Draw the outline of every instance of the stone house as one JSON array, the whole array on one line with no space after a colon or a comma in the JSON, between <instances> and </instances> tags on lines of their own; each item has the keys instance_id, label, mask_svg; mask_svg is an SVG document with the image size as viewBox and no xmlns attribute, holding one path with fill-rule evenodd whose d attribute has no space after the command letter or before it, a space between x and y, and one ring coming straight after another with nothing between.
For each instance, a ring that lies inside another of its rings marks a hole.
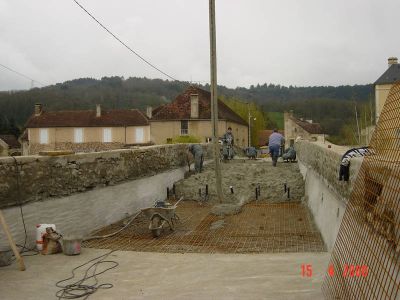
<instances>
[{"instance_id":1,"label":"stone house","mask_svg":"<svg viewBox=\"0 0 400 300\"><path fill-rule=\"evenodd\" d=\"M376 114L375 112L376 122L377 123L383 107L389 94L390 89L395 85L393 84L400 82L400 65L398 61L397 57L389 57L388 60L388 69L374 82L375 90L375 104Z\"/></svg>"},{"instance_id":2,"label":"stone house","mask_svg":"<svg viewBox=\"0 0 400 300\"><path fill-rule=\"evenodd\" d=\"M147 117L149 118L151 129L151 141L157 144L163 144L167 143L176 137L189 135L198 138L202 143L211 141L212 134L211 113L211 93L205 90L192 86L181 94L171 103L158 107L152 110L149 106L147 110ZM226 105L222 101L218 100L218 116L219 120L218 127L218 136L222 136L226 131L228 127L231 127L235 140L235 144L240 147L245 147L248 142L248 124L243 119Z\"/></svg>"},{"instance_id":3,"label":"stone house","mask_svg":"<svg viewBox=\"0 0 400 300\"><path fill-rule=\"evenodd\" d=\"M0 135L0 156L5 156L12 155L12 156L21 154L21 145L17 139L14 135Z\"/></svg>"},{"instance_id":4,"label":"stone house","mask_svg":"<svg viewBox=\"0 0 400 300\"><path fill-rule=\"evenodd\" d=\"M311 120L296 119L293 115L293 111L288 112L284 112L284 129L286 145L289 146L293 145L296 140L300 139L312 141L323 140L325 135L324 134L322 128L319 123L315 123Z\"/></svg>"},{"instance_id":5,"label":"stone house","mask_svg":"<svg viewBox=\"0 0 400 300\"><path fill-rule=\"evenodd\" d=\"M388 67L384 73L374 82L375 96L375 124L378 122L381 112L386 101L388 97L390 90L396 83L400 82L400 65L396 57L388 57ZM369 144L373 133L375 129L375 125L374 124L361 129L361 139L362 143Z\"/></svg>"},{"instance_id":6,"label":"stone house","mask_svg":"<svg viewBox=\"0 0 400 300\"><path fill-rule=\"evenodd\" d=\"M150 126L147 118L142 112L136 109L124 110L102 110L100 105L96 105L96 110L76 111L44 111L41 104L36 104L34 114L30 117L25 126L27 134L27 144L28 150L22 152L29 154L36 154L41 151L58 150L71 150L77 152L87 152L107 150L123 148L130 145L146 145L150 143Z\"/></svg>"}]
</instances>

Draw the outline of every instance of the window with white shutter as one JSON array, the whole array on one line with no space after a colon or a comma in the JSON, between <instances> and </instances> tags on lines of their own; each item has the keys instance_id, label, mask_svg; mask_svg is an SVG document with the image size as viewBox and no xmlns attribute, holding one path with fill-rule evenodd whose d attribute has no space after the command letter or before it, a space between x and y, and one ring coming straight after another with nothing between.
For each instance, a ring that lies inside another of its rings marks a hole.
<instances>
[{"instance_id":1,"label":"window with white shutter","mask_svg":"<svg viewBox=\"0 0 400 300\"><path fill-rule=\"evenodd\" d=\"M40 144L48 144L48 129L41 128L40 130L39 128L39 136Z\"/></svg>"},{"instance_id":2,"label":"window with white shutter","mask_svg":"<svg viewBox=\"0 0 400 300\"><path fill-rule=\"evenodd\" d=\"M83 129L81 128L75 128L74 131L74 142L77 143L83 143Z\"/></svg>"},{"instance_id":3,"label":"window with white shutter","mask_svg":"<svg viewBox=\"0 0 400 300\"><path fill-rule=\"evenodd\" d=\"M111 128L104 128L103 131L103 142L112 142L112 133Z\"/></svg>"},{"instance_id":4,"label":"window with white shutter","mask_svg":"<svg viewBox=\"0 0 400 300\"><path fill-rule=\"evenodd\" d=\"M144 129L141 127L137 127L139 128L135 128L135 143L143 143L144 141Z\"/></svg>"}]
</instances>

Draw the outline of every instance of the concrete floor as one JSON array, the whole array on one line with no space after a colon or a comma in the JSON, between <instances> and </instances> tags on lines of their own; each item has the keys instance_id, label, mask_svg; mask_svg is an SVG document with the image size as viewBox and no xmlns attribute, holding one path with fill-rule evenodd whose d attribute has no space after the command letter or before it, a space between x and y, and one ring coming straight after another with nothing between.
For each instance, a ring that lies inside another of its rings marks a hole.
<instances>
[{"instance_id":1,"label":"concrete floor","mask_svg":"<svg viewBox=\"0 0 400 300\"><path fill-rule=\"evenodd\" d=\"M329 253L237 254L182 254L121 251L115 251L107 259L117 261L121 265L99 276L99 283L111 283L115 286L110 289L100 289L88 299L297 299L323 299L321 288L324 272L327 267L329 259ZM5 300L34 299L56 299L55 294L58 289L54 286L57 281L69 277L72 268L109 251L97 249L83 249L80 256L66 256L62 254L45 256L39 255L25 258L27 270L23 272L18 271L16 264L6 267L0 268L0 298ZM312 277L301 277L301 264L311 264L313 269Z\"/></svg>"}]
</instances>

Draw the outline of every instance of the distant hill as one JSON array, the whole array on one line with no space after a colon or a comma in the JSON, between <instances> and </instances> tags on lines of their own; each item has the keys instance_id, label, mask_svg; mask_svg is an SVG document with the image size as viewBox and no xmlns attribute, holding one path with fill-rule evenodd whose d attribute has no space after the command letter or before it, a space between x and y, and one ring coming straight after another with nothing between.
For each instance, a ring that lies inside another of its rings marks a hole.
<instances>
[{"instance_id":1,"label":"distant hill","mask_svg":"<svg viewBox=\"0 0 400 300\"><path fill-rule=\"evenodd\" d=\"M26 91L8 92L0 92L0 133L8 131L8 124L15 123L18 127L22 127L28 118L33 112L34 104L38 102L42 103L45 110L65 110L94 109L95 104L100 104L106 108L135 108L144 109L147 105L156 106L171 101L188 86L188 83L176 82L165 80L130 77L132 78L116 77L105 77L101 79L81 78L41 88L35 88ZM341 124L353 118L354 112L354 101L361 105L367 103L372 97L373 85L303 87L284 86L269 84L264 84L246 88L240 87L233 89L222 86L218 89L219 94L227 97L256 103L262 107L264 111L273 112L282 112L286 110L293 109L297 115L320 122L331 135L340 131ZM209 85L199 86L209 91Z\"/></svg>"}]
</instances>

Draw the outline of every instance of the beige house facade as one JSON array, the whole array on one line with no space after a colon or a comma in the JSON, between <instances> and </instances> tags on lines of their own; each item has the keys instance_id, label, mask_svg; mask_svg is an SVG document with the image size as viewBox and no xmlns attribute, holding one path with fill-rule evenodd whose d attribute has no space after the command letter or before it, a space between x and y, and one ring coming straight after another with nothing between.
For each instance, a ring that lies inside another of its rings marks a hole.
<instances>
[{"instance_id":1,"label":"beige house facade","mask_svg":"<svg viewBox=\"0 0 400 300\"><path fill-rule=\"evenodd\" d=\"M187 131L181 120L171 121L161 121L153 120L150 122L151 130L151 139L154 144L164 144L174 139L175 137L188 135L193 136L200 140L202 143L211 141L212 134L211 121L209 120L188 120ZM231 127L235 140L235 144L240 147L244 147L247 145L248 135L248 128L245 126L224 120L218 122L218 135L221 136L226 132L229 127Z\"/></svg>"},{"instance_id":2,"label":"beige house facade","mask_svg":"<svg viewBox=\"0 0 400 300\"><path fill-rule=\"evenodd\" d=\"M323 140L325 135L324 134L322 128L319 123L315 123L311 120L306 120L294 118L293 111L289 112L284 112L284 129L286 145L292 146L298 138L300 139L312 141Z\"/></svg>"},{"instance_id":3,"label":"beige house facade","mask_svg":"<svg viewBox=\"0 0 400 300\"><path fill-rule=\"evenodd\" d=\"M47 112L43 111L41 105L38 103L35 107L35 113L28 121L26 125L27 137L28 141L23 152L30 155L39 153L40 151L69 150L76 152L88 152L118 149L126 147L130 145L146 145L150 143L150 125L145 115L138 110L118 110L102 111L99 105L96 107L96 111L69 111Z\"/></svg>"},{"instance_id":4,"label":"beige house facade","mask_svg":"<svg viewBox=\"0 0 400 300\"><path fill-rule=\"evenodd\" d=\"M212 134L211 113L211 96L209 92L192 86L170 103L152 110L148 108L147 113L150 123L151 141L156 144L165 144L180 136L191 136L195 137L202 143L211 141ZM248 127L246 122L221 101L219 101L218 106L219 112L218 135L221 136L227 131L228 127L232 128L236 146L241 147L246 147L248 142Z\"/></svg>"},{"instance_id":5,"label":"beige house facade","mask_svg":"<svg viewBox=\"0 0 400 300\"><path fill-rule=\"evenodd\" d=\"M382 110L388 96L390 90L396 83L400 82L400 65L397 57L389 57L388 60L388 69L378 78L374 84L375 88L375 110L376 124L379 119Z\"/></svg>"}]
</instances>

